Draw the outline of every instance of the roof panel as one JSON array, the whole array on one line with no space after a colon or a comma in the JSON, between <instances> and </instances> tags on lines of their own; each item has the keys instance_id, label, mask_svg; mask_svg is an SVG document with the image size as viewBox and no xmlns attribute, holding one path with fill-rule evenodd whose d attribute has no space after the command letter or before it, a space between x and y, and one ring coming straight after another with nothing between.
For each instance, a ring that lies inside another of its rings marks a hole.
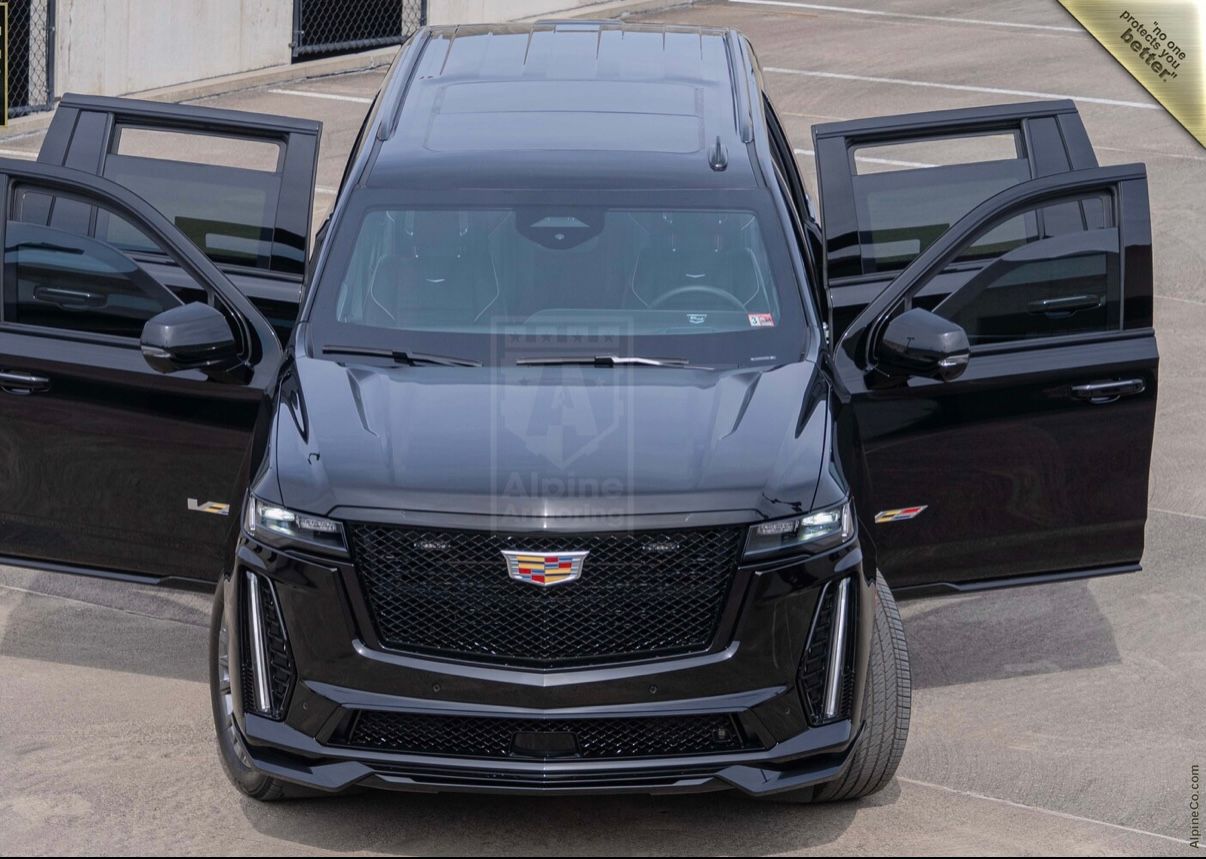
<instances>
[{"instance_id":1,"label":"roof panel","mask_svg":"<svg viewBox=\"0 0 1206 859\"><path fill-rule=\"evenodd\" d=\"M396 176L437 166L447 175L463 175L466 183L490 182L509 153L558 151L559 172L576 159L583 171L604 167L590 156L604 151L656 153L672 185L748 185L754 177L746 146L737 136L726 32L719 29L580 21L545 21L530 25L485 25L432 28L407 91L395 134L382 145L370 182ZM730 153L728 175L721 177L711 170L704 153L720 137ZM634 167L634 174L649 175L646 169ZM593 184L599 177L584 177Z\"/></svg>"}]
</instances>

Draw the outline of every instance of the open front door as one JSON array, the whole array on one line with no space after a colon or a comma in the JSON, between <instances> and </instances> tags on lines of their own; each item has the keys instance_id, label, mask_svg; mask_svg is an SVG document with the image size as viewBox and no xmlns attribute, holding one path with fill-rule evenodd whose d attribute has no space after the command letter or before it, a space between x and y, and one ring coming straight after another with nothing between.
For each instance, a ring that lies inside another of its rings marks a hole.
<instances>
[{"instance_id":1,"label":"open front door","mask_svg":"<svg viewBox=\"0 0 1206 859\"><path fill-rule=\"evenodd\" d=\"M870 480L859 499L864 520L872 520L880 567L893 587L973 588L1136 570L1142 555L1156 398L1158 356L1152 324L1152 261L1146 174L1142 164L1065 172L1011 186L977 206L928 246L850 323L835 353L840 377L849 390ZM966 334L961 356L947 356L941 369L918 350L930 329L953 343ZM901 349L917 362L901 364Z\"/></svg>"},{"instance_id":2,"label":"open front door","mask_svg":"<svg viewBox=\"0 0 1206 859\"><path fill-rule=\"evenodd\" d=\"M143 197L208 256L273 324L283 343L295 322L310 241L312 207L321 123L310 120L189 105L67 94L58 107L38 156L41 164L70 167L109 179ZM156 277L174 288L187 290L188 284L170 265L153 270ZM93 233L106 228L103 223L89 225Z\"/></svg>"},{"instance_id":3,"label":"open front door","mask_svg":"<svg viewBox=\"0 0 1206 859\"><path fill-rule=\"evenodd\" d=\"M5 249L0 284L0 554L7 563L122 578L216 580L229 562L242 498L259 446L282 352L270 324L199 248L142 198L109 180L63 167L0 159L0 241ZM149 362L173 357L171 350L141 343L149 327L167 330L164 313L179 321L175 329L198 359L173 372L154 369ZM207 362L221 350L222 373ZM192 324L199 322L207 339L198 339Z\"/></svg>"}]
</instances>

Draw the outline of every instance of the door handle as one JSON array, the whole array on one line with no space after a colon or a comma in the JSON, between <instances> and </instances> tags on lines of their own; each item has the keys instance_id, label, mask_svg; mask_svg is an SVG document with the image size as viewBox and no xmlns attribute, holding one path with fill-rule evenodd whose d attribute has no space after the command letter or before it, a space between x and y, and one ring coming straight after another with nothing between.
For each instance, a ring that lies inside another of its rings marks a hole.
<instances>
[{"instance_id":1,"label":"door handle","mask_svg":"<svg viewBox=\"0 0 1206 859\"><path fill-rule=\"evenodd\" d=\"M1104 303L1104 296L1090 295L1074 295L1054 298L1036 300L1029 303L1027 309L1030 314L1037 315L1045 315L1052 318L1061 318L1070 316L1079 311L1100 308Z\"/></svg>"},{"instance_id":2,"label":"door handle","mask_svg":"<svg viewBox=\"0 0 1206 859\"><path fill-rule=\"evenodd\" d=\"M0 371L0 390L13 394L24 395L48 390L50 386L50 380L46 377L20 371Z\"/></svg>"},{"instance_id":3,"label":"door handle","mask_svg":"<svg viewBox=\"0 0 1206 859\"><path fill-rule=\"evenodd\" d=\"M1143 393L1147 388L1143 379L1128 379L1094 382L1071 386L1071 394L1073 398L1083 400L1093 404L1103 404L1115 402L1122 397Z\"/></svg>"},{"instance_id":4,"label":"door handle","mask_svg":"<svg viewBox=\"0 0 1206 859\"><path fill-rule=\"evenodd\" d=\"M96 308L103 307L106 303L106 298L104 294L81 290L44 285L37 285L33 291L33 297L40 301L57 305L64 308Z\"/></svg>"}]
</instances>

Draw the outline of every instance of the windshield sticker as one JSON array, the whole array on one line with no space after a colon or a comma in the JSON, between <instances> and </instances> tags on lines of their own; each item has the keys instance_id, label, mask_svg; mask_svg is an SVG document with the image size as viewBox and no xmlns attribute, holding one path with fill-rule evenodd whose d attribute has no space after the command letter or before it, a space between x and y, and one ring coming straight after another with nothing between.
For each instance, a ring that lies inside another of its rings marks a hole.
<instances>
[{"instance_id":1,"label":"windshield sticker","mask_svg":"<svg viewBox=\"0 0 1206 859\"><path fill-rule=\"evenodd\" d=\"M706 320L708 314L700 313L689 313L687 317L690 324L695 325L703 324Z\"/></svg>"},{"instance_id":2,"label":"windshield sticker","mask_svg":"<svg viewBox=\"0 0 1206 859\"><path fill-rule=\"evenodd\" d=\"M775 323L773 314L769 313L752 313L748 314L749 324L752 327L774 327Z\"/></svg>"}]
</instances>

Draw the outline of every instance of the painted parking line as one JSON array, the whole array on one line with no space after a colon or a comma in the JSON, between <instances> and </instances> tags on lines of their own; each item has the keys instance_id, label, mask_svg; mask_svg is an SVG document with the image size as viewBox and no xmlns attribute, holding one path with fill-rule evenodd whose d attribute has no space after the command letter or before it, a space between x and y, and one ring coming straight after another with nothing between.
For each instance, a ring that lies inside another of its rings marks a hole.
<instances>
[{"instance_id":1,"label":"painted parking line","mask_svg":"<svg viewBox=\"0 0 1206 859\"><path fill-rule=\"evenodd\" d=\"M273 89L268 92L275 94L305 97L351 102L361 104L371 104L373 99L369 97L365 97L321 92L287 89Z\"/></svg>"},{"instance_id":2,"label":"painted parking line","mask_svg":"<svg viewBox=\"0 0 1206 859\"><path fill-rule=\"evenodd\" d=\"M855 155L855 160L867 163L914 168L927 168L939 166L933 163L891 159L869 156ZM803 155L815 157L815 151L808 149L794 148L793 152L798 155Z\"/></svg>"},{"instance_id":3,"label":"painted parking line","mask_svg":"<svg viewBox=\"0 0 1206 859\"><path fill-rule=\"evenodd\" d=\"M1187 839L1180 838L1162 833L1127 826L1069 813L1026 804L1002 798L905 777L897 775L897 780L904 783L958 795L974 799L996 803L1019 809L1116 830L1159 839L1187 846Z\"/></svg>"},{"instance_id":4,"label":"painted parking line","mask_svg":"<svg viewBox=\"0 0 1206 859\"><path fill-rule=\"evenodd\" d=\"M1100 104L1118 107L1152 110L1161 110L1160 105L1154 103L1129 101L1078 95L956 84L943 83L896 78L860 75L812 70L795 69L780 67L765 67L762 71L769 73L896 85L1001 95L1018 96L1043 99L1072 99L1078 102Z\"/></svg>"},{"instance_id":5,"label":"painted parking line","mask_svg":"<svg viewBox=\"0 0 1206 859\"><path fill-rule=\"evenodd\" d=\"M30 159L36 159L38 153L35 151L11 149L0 149L0 156Z\"/></svg>"},{"instance_id":6,"label":"painted parking line","mask_svg":"<svg viewBox=\"0 0 1206 859\"><path fill-rule=\"evenodd\" d=\"M819 11L824 11L880 17L985 26L1028 29L1082 34L1084 31L1077 27L1036 24L955 17L896 12L850 7L794 2L786 0L729 0L729 2L742 4L790 7Z\"/></svg>"}]
</instances>

